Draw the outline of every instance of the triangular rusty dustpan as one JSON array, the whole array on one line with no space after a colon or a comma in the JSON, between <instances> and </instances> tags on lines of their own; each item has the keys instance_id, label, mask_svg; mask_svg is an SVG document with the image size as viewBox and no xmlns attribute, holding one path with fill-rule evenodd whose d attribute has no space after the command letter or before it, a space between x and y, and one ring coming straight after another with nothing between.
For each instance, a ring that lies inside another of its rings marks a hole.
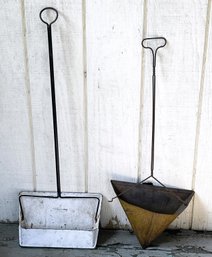
<instances>
[{"instance_id":1,"label":"triangular rusty dustpan","mask_svg":"<svg viewBox=\"0 0 212 257\"><path fill-rule=\"evenodd\" d=\"M135 183L113 180L111 182L117 196L112 199L112 200L118 197L121 204L141 245L144 248L150 245L152 241L158 237L169 225L188 205L194 194L194 190L189 190L166 187L159 180L155 178L153 173L154 169L154 152L155 130L155 97L156 75L155 71L156 63L156 56L158 49L164 47L166 44L166 39L163 37L157 37L155 38L147 38L143 39L142 44L143 47L151 50L153 57L152 93L152 134L151 157L151 175L139 183ZM161 40L165 41L154 50L147 43L152 40ZM160 186L153 185L153 183L143 183L151 178L153 178Z\"/></svg>"}]
</instances>

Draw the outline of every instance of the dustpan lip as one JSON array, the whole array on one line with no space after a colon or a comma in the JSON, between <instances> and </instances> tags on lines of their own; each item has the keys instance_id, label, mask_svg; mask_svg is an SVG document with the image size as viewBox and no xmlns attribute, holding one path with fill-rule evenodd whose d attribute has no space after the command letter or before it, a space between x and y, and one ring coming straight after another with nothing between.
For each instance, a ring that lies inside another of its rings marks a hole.
<instances>
[{"instance_id":1,"label":"dustpan lip","mask_svg":"<svg viewBox=\"0 0 212 257\"><path fill-rule=\"evenodd\" d=\"M119 180L111 180L111 184L114 185L114 183L122 183L131 184L133 186L134 183L136 189L137 186L143 187L147 190L150 189L148 190L154 189L152 188L158 189L163 191L167 189L170 190L178 192L180 191L181 192L185 192L189 193L189 192L194 194L195 192L194 190L190 189L178 188L177 186L176 188L174 187L167 186L165 187L157 185L151 185L143 183L136 182L132 182Z\"/></svg>"}]
</instances>

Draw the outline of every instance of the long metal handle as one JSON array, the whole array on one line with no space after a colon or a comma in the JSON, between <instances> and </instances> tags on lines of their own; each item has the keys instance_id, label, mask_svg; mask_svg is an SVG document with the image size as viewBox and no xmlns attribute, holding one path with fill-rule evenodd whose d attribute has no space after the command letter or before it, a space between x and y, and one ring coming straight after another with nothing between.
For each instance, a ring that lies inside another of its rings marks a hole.
<instances>
[{"instance_id":1,"label":"long metal handle","mask_svg":"<svg viewBox=\"0 0 212 257\"><path fill-rule=\"evenodd\" d=\"M55 86L54 71L53 54L52 35L51 25L57 20L58 16L58 12L55 8L49 7L45 7L47 8L42 9L39 16L40 16L41 21L47 25L48 44L49 56L50 77L51 87L52 108L53 122L54 139L55 157L56 177L57 189L57 193L58 197L61 197L61 191L60 174L59 155L58 137L57 118L56 100L55 93ZM50 22L47 22L47 21L43 19L42 15L44 11L48 11L46 10L54 11L56 15L54 19Z\"/></svg>"},{"instance_id":2,"label":"long metal handle","mask_svg":"<svg viewBox=\"0 0 212 257\"><path fill-rule=\"evenodd\" d=\"M152 59L153 57L152 64L152 130L151 147L151 177L154 177L154 161L155 143L155 114L156 96L156 57L158 49L163 47L166 45L167 41L164 37L155 37L151 38L146 38L142 40L142 46L147 49L150 49L152 53ZM155 49L155 50L151 47L144 44L152 40L162 40L165 42L162 44L158 45Z\"/></svg>"},{"instance_id":3,"label":"long metal handle","mask_svg":"<svg viewBox=\"0 0 212 257\"><path fill-rule=\"evenodd\" d=\"M156 181L162 186L165 187L165 185L158 180L158 179L154 177L154 160L155 140L155 115L156 95L156 56L158 49L163 47L165 46L167 41L166 40L164 37L155 37L151 38L144 38L141 43L144 48L149 49L151 50L153 59L152 62L153 71L152 76L152 129L151 148L151 168L150 166L151 171L151 175L150 175L138 183L142 183L141 184L147 181L148 181L148 179L152 178ZM162 44L156 47L155 50L151 47L144 44L152 40L164 40L164 44ZM112 199L108 201L111 202L118 197L126 193L131 190L135 187L137 186L136 182L135 185L134 185L126 190L125 190L116 196L112 198Z\"/></svg>"}]
</instances>

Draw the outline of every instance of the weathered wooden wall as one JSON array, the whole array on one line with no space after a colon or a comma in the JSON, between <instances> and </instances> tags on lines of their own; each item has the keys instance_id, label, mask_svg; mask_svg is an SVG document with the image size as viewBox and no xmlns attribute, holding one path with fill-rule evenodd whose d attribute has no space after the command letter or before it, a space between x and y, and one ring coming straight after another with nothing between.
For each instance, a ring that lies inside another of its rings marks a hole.
<instances>
[{"instance_id":1,"label":"weathered wooden wall","mask_svg":"<svg viewBox=\"0 0 212 257\"><path fill-rule=\"evenodd\" d=\"M62 185L64 191L102 192L104 198L101 221L102 227L129 228L129 223L117 200L112 203L108 202L114 195L109 179L126 179L130 181L137 181L149 175L151 132L151 57L149 52L141 48L141 38L148 36L163 36L167 38L167 46L158 52L157 67L157 109L156 132L155 175L166 184L195 190L195 197L187 209L170 227L177 228L187 228L212 230L212 208L210 201L212 194L212 129L212 92L211 88L212 70L211 0L177 0L173 1L163 0L45 0L0 0L1 5L0 14L0 138L0 221L18 221L18 193L23 190L55 190L54 157L46 27L39 19L39 11L48 5L57 8L59 12L59 18L53 26L53 35L56 89L57 96Z\"/></svg>"}]
</instances>

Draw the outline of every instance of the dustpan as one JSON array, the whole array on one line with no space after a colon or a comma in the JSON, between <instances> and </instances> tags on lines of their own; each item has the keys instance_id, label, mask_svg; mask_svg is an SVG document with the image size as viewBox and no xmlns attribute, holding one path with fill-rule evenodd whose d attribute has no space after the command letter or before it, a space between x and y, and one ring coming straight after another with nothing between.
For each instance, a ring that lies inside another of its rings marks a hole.
<instances>
[{"instance_id":1,"label":"dustpan","mask_svg":"<svg viewBox=\"0 0 212 257\"><path fill-rule=\"evenodd\" d=\"M156 57L158 49L159 49L165 46L167 41L164 37L158 37L154 38L145 38L142 42L142 46L147 49L151 50L153 58L152 90L152 132L151 155L151 175L146 178L139 183L114 180L111 181L112 185L117 196L112 199L118 198L140 243L143 248L145 248L165 230L188 205L194 194L194 190L190 190L168 187L167 187L154 176L154 153L155 131L155 109L156 87ZM161 42L154 49L149 44L153 41ZM157 185L153 184L149 179L156 181Z\"/></svg>"},{"instance_id":2,"label":"dustpan","mask_svg":"<svg viewBox=\"0 0 212 257\"><path fill-rule=\"evenodd\" d=\"M40 18L47 26L49 54L50 75L51 85L52 107L54 138L55 158L56 176L57 192L21 192L19 195L19 204L20 208L19 221L19 245L25 247L43 247L66 248L95 248L99 230L100 213L102 201L102 195L98 193L79 193L61 192L60 176L59 153L57 122L56 102L55 93L53 59L52 36L51 25L57 20L58 16L57 10L51 7L46 7L40 13ZM50 12L55 12L55 18L50 23L43 19L42 15L44 11Z\"/></svg>"}]
</instances>

